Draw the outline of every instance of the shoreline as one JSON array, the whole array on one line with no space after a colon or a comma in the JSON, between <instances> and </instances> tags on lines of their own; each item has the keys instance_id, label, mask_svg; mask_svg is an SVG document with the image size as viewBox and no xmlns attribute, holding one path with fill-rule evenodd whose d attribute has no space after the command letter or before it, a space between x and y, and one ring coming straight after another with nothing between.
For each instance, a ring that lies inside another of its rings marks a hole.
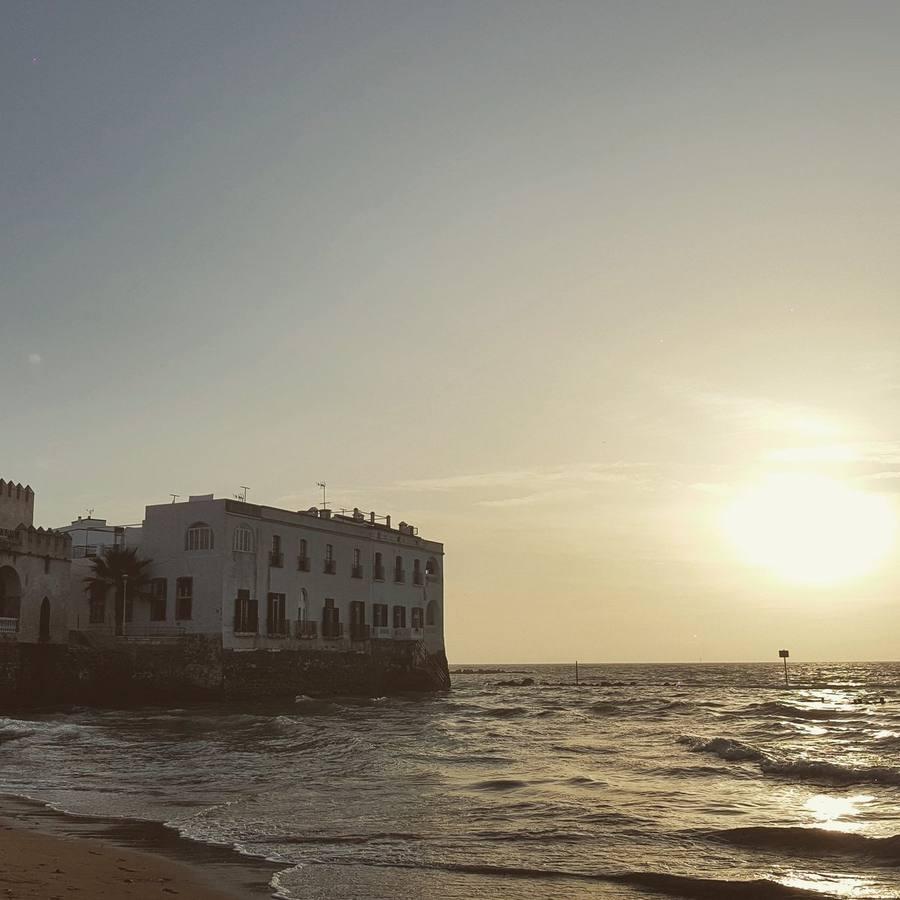
<instances>
[{"instance_id":1,"label":"shoreline","mask_svg":"<svg viewBox=\"0 0 900 900\"><path fill-rule=\"evenodd\" d=\"M50 808L41 801L0 793L0 855L5 861L0 873L0 896L24 900L51 900L58 897L119 898L131 900L189 898L193 900L255 900L276 895L270 879L286 866L241 854L232 848L189 839L159 822L66 813Z\"/></svg>"}]
</instances>

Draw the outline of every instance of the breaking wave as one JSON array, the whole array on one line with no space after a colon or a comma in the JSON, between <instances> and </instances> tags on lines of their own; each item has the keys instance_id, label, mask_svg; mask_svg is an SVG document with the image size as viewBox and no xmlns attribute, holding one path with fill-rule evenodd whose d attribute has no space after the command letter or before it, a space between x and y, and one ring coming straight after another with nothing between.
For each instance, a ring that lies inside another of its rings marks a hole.
<instances>
[{"instance_id":1,"label":"breaking wave","mask_svg":"<svg viewBox=\"0 0 900 900\"><path fill-rule=\"evenodd\" d=\"M900 836L880 837L870 837L862 834L808 827L786 827L755 826L730 829L709 833L708 838L737 846L812 854L857 855L879 860L900 862Z\"/></svg>"}]
</instances>

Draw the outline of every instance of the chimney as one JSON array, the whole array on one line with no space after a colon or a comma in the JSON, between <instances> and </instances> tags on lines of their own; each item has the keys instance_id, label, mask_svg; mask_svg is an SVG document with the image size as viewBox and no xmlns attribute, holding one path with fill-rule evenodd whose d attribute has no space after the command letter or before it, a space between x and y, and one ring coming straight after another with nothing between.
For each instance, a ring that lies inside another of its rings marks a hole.
<instances>
[{"instance_id":1,"label":"chimney","mask_svg":"<svg viewBox=\"0 0 900 900\"><path fill-rule=\"evenodd\" d=\"M391 528L391 517L392 516L388 515L385 517L386 521L386 528L389 529Z\"/></svg>"}]
</instances>

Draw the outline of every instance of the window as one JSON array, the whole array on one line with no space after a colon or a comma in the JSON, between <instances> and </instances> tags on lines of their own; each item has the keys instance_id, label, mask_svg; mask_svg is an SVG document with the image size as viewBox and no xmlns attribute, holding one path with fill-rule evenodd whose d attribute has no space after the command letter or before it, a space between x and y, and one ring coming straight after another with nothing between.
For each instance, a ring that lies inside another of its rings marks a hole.
<instances>
[{"instance_id":1,"label":"window","mask_svg":"<svg viewBox=\"0 0 900 900\"><path fill-rule=\"evenodd\" d=\"M307 590L301 587L298 606L298 622L305 623L308 619L308 597Z\"/></svg>"},{"instance_id":2,"label":"window","mask_svg":"<svg viewBox=\"0 0 900 900\"><path fill-rule=\"evenodd\" d=\"M167 579L163 578L153 578L150 583L150 620L154 622L166 621L167 611Z\"/></svg>"},{"instance_id":3,"label":"window","mask_svg":"<svg viewBox=\"0 0 900 900\"><path fill-rule=\"evenodd\" d=\"M426 624L429 626L435 626L437 623L437 608L434 600L430 600L426 608Z\"/></svg>"},{"instance_id":4,"label":"window","mask_svg":"<svg viewBox=\"0 0 900 900\"><path fill-rule=\"evenodd\" d=\"M284 593L269 593L267 600L267 631L270 636L283 636L287 634L286 611L286 598Z\"/></svg>"},{"instance_id":5,"label":"window","mask_svg":"<svg viewBox=\"0 0 900 900\"><path fill-rule=\"evenodd\" d=\"M324 572L327 574L335 574L336 570L336 563L334 556L333 545L329 544L326 544L324 567Z\"/></svg>"},{"instance_id":6,"label":"window","mask_svg":"<svg viewBox=\"0 0 900 900\"><path fill-rule=\"evenodd\" d=\"M185 549L189 551L212 550L214 545L212 529L207 523L197 522L190 526L186 534Z\"/></svg>"},{"instance_id":7,"label":"window","mask_svg":"<svg viewBox=\"0 0 900 900\"><path fill-rule=\"evenodd\" d=\"M193 577L179 577L176 582L176 620L190 620L192 617Z\"/></svg>"},{"instance_id":8,"label":"window","mask_svg":"<svg viewBox=\"0 0 900 900\"><path fill-rule=\"evenodd\" d=\"M405 572L403 568L403 563L402 556L398 555L395 557L394 578L394 583L401 583L405 581Z\"/></svg>"},{"instance_id":9,"label":"window","mask_svg":"<svg viewBox=\"0 0 900 900\"><path fill-rule=\"evenodd\" d=\"M406 628L406 608L403 606L395 605L393 608L393 624L394 628Z\"/></svg>"},{"instance_id":10,"label":"window","mask_svg":"<svg viewBox=\"0 0 900 900\"><path fill-rule=\"evenodd\" d=\"M388 608L387 604L373 604L372 614L374 627L388 627Z\"/></svg>"},{"instance_id":11,"label":"window","mask_svg":"<svg viewBox=\"0 0 900 900\"><path fill-rule=\"evenodd\" d=\"M308 572L310 571L310 562L308 554L308 545L306 539L300 539L299 543L298 566L298 570Z\"/></svg>"},{"instance_id":12,"label":"window","mask_svg":"<svg viewBox=\"0 0 900 900\"><path fill-rule=\"evenodd\" d=\"M89 604L89 620L90 624L101 624L105 622L105 588L100 585L95 585L91 588Z\"/></svg>"},{"instance_id":13,"label":"window","mask_svg":"<svg viewBox=\"0 0 900 900\"><path fill-rule=\"evenodd\" d=\"M380 552L375 552L374 571L374 579L378 581L383 581L385 576L382 553Z\"/></svg>"},{"instance_id":14,"label":"window","mask_svg":"<svg viewBox=\"0 0 900 900\"><path fill-rule=\"evenodd\" d=\"M234 629L235 633L256 633L258 629L258 606L256 598L250 598L250 590L238 590L235 602L235 608Z\"/></svg>"},{"instance_id":15,"label":"window","mask_svg":"<svg viewBox=\"0 0 900 900\"><path fill-rule=\"evenodd\" d=\"M411 627L414 629L421 629L423 626L423 609L420 607L413 607L411 611Z\"/></svg>"},{"instance_id":16,"label":"window","mask_svg":"<svg viewBox=\"0 0 900 900\"><path fill-rule=\"evenodd\" d=\"M353 563L354 567L358 567L361 563L360 552L360 548L355 548L353 552Z\"/></svg>"},{"instance_id":17,"label":"window","mask_svg":"<svg viewBox=\"0 0 900 900\"><path fill-rule=\"evenodd\" d=\"M333 550L333 544L326 544L326 548L325 557L326 561L331 561L334 559Z\"/></svg>"},{"instance_id":18,"label":"window","mask_svg":"<svg viewBox=\"0 0 900 900\"><path fill-rule=\"evenodd\" d=\"M356 578L362 578L363 574L363 568L361 562L361 552L359 548L355 548L353 551L353 563L351 573L351 577Z\"/></svg>"},{"instance_id":19,"label":"window","mask_svg":"<svg viewBox=\"0 0 900 900\"><path fill-rule=\"evenodd\" d=\"M300 539L299 546L299 554L301 558L308 558L308 544L306 539Z\"/></svg>"},{"instance_id":20,"label":"window","mask_svg":"<svg viewBox=\"0 0 900 900\"><path fill-rule=\"evenodd\" d=\"M272 536L272 548L269 555L269 563L271 567L283 567L283 555L280 535L276 534Z\"/></svg>"},{"instance_id":21,"label":"window","mask_svg":"<svg viewBox=\"0 0 900 900\"><path fill-rule=\"evenodd\" d=\"M340 611L335 606L335 601L329 598L324 601L322 621L322 637L329 639L335 639L342 637L342 627L340 621Z\"/></svg>"},{"instance_id":22,"label":"window","mask_svg":"<svg viewBox=\"0 0 900 900\"><path fill-rule=\"evenodd\" d=\"M413 569L413 583L417 585L423 584L423 577L421 567L421 560L415 558Z\"/></svg>"},{"instance_id":23,"label":"window","mask_svg":"<svg viewBox=\"0 0 900 900\"><path fill-rule=\"evenodd\" d=\"M254 538L253 531L247 525L239 525L234 533L233 550L237 552L241 552L250 553L254 551Z\"/></svg>"}]
</instances>

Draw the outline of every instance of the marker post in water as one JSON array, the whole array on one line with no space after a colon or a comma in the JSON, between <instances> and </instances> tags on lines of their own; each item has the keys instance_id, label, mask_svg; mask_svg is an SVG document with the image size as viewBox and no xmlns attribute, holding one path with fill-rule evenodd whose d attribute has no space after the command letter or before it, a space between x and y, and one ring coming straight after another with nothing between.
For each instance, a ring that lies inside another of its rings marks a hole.
<instances>
[{"instance_id":1,"label":"marker post in water","mask_svg":"<svg viewBox=\"0 0 900 900\"><path fill-rule=\"evenodd\" d=\"M578 685L579 683L578 662L576 659L575 664L575 684Z\"/></svg>"},{"instance_id":2,"label":"marker post in water","mask_svg":"<svg viewBox=\"0 0 900 900\"><path fill-rule=\"evenodd\" d=\"M789 686L787 661L789 657L789 650L783 649L779 651L779 657L783 659L784 663L784 673L785 683L786 687Z\"/></svg>"}]
</instances>

